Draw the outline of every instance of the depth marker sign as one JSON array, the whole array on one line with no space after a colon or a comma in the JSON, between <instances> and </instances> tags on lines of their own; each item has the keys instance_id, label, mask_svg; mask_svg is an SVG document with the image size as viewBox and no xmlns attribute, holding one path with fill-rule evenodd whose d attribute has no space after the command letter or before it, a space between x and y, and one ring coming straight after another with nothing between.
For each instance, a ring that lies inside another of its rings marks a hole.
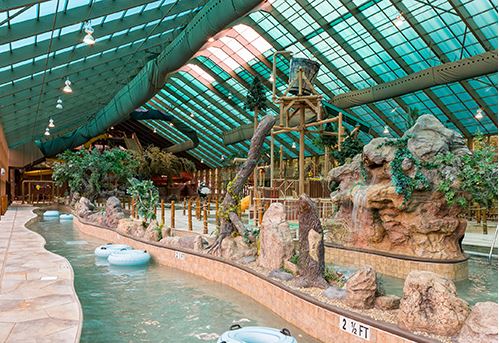
<instances>
[{"instance_id":1,"label":"depth marker sign","mask_svg":"<svg viewBox=\"0 0 499 343\"><path fill-rule=\"evenodd\" d=\"M339 325L340 329L353 335L361 338L367 341L370 341L371 333L371 327L366 325L362 323L346 317L340 316Z\"/></svg>"}]
</instances>

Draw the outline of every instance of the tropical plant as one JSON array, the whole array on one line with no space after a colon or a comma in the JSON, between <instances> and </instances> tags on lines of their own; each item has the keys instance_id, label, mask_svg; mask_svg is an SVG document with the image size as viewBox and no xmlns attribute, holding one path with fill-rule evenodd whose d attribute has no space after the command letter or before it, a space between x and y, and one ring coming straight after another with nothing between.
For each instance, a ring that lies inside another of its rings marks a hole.
<instances>
[{"instance_id":1,"label":"tropical plant","mask_svg":"<svg viewBox=\"0 0 499 343\"><path fill-rule=\"evenodd\" d=\"M265 87L258 76L255 76L252 83L250 88L246 97L245 105L245 109L254 111L255 115L260 111L264 111L267 109L266 100L266 91Z\"/></svg>"},{"instance_id":2,"label":"tropical plant","mask_svg":"<svg viewBox=\"0 0 499 343\"><path fill-rule=\"evenodd\" d=\"M97 148L90 151L85 150L73 151L67 150L57 156L60 161L54 163L52 177L57 186L61 186L67 182L71 193L78 192L93 201L102 191L112 191L117 189L120 184L125 184L127 179L135 175L138 167L138 163L133 154L127 151L116 148L100 152Z\"/></svg>"},{"instance_id":3,"label":"tropical plant","mask_svg":"<svg viewBox=\"0 0 499 343\"><path fill-rule=\"evenodd\" d=\"M141 156L137 156L140 164L139 173L142 178L150 178L151 176L164 175L168 176L170 182L173 176L177 176L182 172L192 172L196 170L195 164L191 161L185 158L179 158L173 154L161 149L158 147L150 145L150 146L146 148L144 152Z\"/></svg>"},{"instance_id":4,"label":"tropical plant","mask_svg":"<svg viewBox=\"0 0 499 343\"><path fill-rule=\"evenodd\" d=\"M357 135L352 135L354 136L349 136L342 142L341 146L341 150L331 150L331 156L340 164L338 165L343 165L347 160L352 158L363 151L364 143L359 139Z\"/></svg>"},{"instance_id":5,"label":"tropical plant","mask_svg":"<svg viewBox=\"0 0 499 343\"><path fill-rule=\"evenodd\" d=\"M131 178L128 180L130 185L126 192L134 199L136 206L137 212L139 216L143 218L143 225L146 226L146 223L152 220L156 219L156 207L158 203L159 199L159 193L157 188L156 188L151 180L139 180L135 178Z\"/></svg>"},{"instance_id":6,"label":"tropical plant","mask_svg":"<svg viewBox=\"0 0 499 343\"><path fill-rule=\"evenodd\" d=\"M405 122L405 129L406 131L416 124L416 122L420 115L420 110L416 108L409 108L407 112L403 117Z\"/></svg>"},{"instance_id":7,"label":"tropical plant","mask_svg":"<svg viewBox=\"0 0 499 343\"><path fill-rule=\"evenodd\" d=\"M438 167L442 179L436 189L444 195L446 200L449 205L457 204L463 207L471 206L475 203L485 208L490 208L497 201L498 193L498 185L497 183L498 171L496 159L496 149L493 145L488 144L482 135L478 135L475 139L475 146L471 154L462 156L457 156L451 153L447 153L436 157L434 162Z\"/></svg>"}]
</instances>

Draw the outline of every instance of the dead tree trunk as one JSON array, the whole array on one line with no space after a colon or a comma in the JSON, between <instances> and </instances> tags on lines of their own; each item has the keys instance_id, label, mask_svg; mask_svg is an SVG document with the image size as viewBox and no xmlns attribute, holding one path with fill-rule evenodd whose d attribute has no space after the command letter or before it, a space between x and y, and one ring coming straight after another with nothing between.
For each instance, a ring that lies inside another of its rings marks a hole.
<instances>
[{"instance_id":1,"label":"dead tree trunk","mask_svg":"<svg viewBox=\"0 0 499 343\"><path fill-rule=\"evenodd\" d=\"M324 278L325 261L324 260L324 250L323 231L316 205L307 195L303 194L299 197L298 205L299 227L299 247L298 270L299 277L296 282L297 286L304 287L316 287L325 288L329 285Z\"/></svg>"},{"instance_id":2,"label":"dead tree trunk","mask_svg":"<svg viewBox=\"0 0 499 343\"><path fill-rule=\"evenodd\" d=\"M244 186L251 175L257 164L262 152L263 143L270 132L275 123L276 119L273 115L267 115L261 121L254 132L251 142L247 160L243 164L238 171L235 177L227 186L227 191L224 199L220 206L219 212L220 216L220 229L217 237L215 241L208 249L209 252L214 252L220 249L222 241L234 231L238 231L240 235L244 236L246 230L237 213L237 210Z\"/></svg>"}]
</instances>

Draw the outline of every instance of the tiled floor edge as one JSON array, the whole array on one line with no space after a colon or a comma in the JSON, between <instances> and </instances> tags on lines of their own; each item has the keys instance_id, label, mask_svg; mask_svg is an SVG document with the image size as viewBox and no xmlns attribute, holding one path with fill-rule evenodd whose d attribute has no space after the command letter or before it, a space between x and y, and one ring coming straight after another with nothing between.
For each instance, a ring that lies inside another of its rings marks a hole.
<instances>
[{"instance_id":1,"label":"tiled floor edge","mask_svg":"<svg viewBox=\"0 0 499 343\"><path fill-rule=\"evenodd\" d=\"M38 221L40 217L35 211L41 208L35 207L31 210L32 216L24 224L24 228L32 234L36 235L42 238L43 242L42 249L50 254L57 256L65 261L71 274L71 280L73 281L71 284L74 298L78 305L79 313L79 322L77 334L74 341L76 343L80 341L81 334L83 321L83 315L82 306L79 299L74 286L74 271L69 261L63 256L54 253L46 249L45 248L46 241L44 237L37 233L29 229L29 226L32 225Z\"/></svg>"},{"instance_id":2,"label":"tiled floor edge","mask_svg":"<svg viewBox=\"0 0 499 343\"><path fill-rule=\"evenodd\" d=\"M414 334L408 331L403 330L392 324L376 321L369 317L334 306L323 303L300 292L298 292L274 280L268 278L247 267L213 256L207 256L203 254L180 248L164 246L119 233L109 228L87 223L75 216L75 227L84 233L110 242L117 243L129 244L133 246L137 249L147 249L158 263L192 273L199 276L204 277L212 281L220 282L229 286L244 294L249 296L290 322L304 330L308 334L321 340L321 338L297 324L291 318L287 318L274 308L274 302L264 303L245 291L234 285L206 275L203 271L199 272L196 268L186 268L171 262L176 258L172 255L178 251L183 252L186 256L190 256L204 260L213 263L221 262L229 267L234 267L243 272L251 274L261 280L271 288L278 288L288 295L288 304L292 298L297 298L307 306L316 308L320 307L323 313L328 311L329 317L335 318L341 316L345 316L372 326L378 333L380 340L373 340L373 342L382 343L411 342L431 343L438 342L430 338ZM335 331L335 335L346 333L339 332L333 327L330 328ZM158 251L165 252L165 256L158 255ZM184 261L174 261L180 265ZM348 342L357 342L357 340L348 340ZM350 339L356 339L350 336L345 338ZM358 342L363 341L359 339Z\"/></svg>"}]
</instances>

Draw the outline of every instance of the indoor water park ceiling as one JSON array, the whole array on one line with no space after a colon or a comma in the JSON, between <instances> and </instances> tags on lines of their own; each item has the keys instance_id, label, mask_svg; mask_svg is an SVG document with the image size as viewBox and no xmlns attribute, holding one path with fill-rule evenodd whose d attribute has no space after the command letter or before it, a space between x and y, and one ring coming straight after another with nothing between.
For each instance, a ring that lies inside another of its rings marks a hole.
<instances>
[{"instance_id":1,"label":"indoor water park ceiling","mask_svg":"<svg viewBox=\"0 0 499 343\"><path fill-rule=\"evenodd\" d=\"M335 96L353 90L369 88L428 68L497 50L497 1L484 0L264 0L260 8L241 18L209 40L189 62L168 77L164 86L144 107L160 109L173 115L199 132L200 144L188 153L212 167L223 165L224 159L246 151L248 141L226 146L221 142L223 133L252 122L252 113L244 109L244 97L254 76L259 74L269 89L273 50L290 50L295 56L313 58L322 64L316 83L329 113L335 114L339 109L327 103ZM95 120L95 115L132 79L147 62L157 57L210 1L138 0L119 1L97 0L0 1L0 116L9 145L17 147L42 137L50 117L56 122L49 139L64 135ZM349 130L357 123L361 124L361 138L365 141L378 136L400 136L405 130L404 116L409 108L436 115L445 125L469 137L479 132L497 135L497 72L474 78L421 90L389 99L343 109ZM173 143L184 142L187 138L174 127L164 122L148 120L145 124ZM290 135L279 135L277 147L282 145L285 156L296 157L298 152L292 142L297 138ZM279 89L285 87L288 61L280 57L276 83ZM85 32L85 22L90 22L96 43L90 46L82 42ZM310 136L305 155L323 154L322 150L314 145ZM69 77L73 94L66 94L61 91ZM268 112L276 114L278 108L272 104ZM64 109L55 109L59 97Z\"/></svg>"}]
</instances>

